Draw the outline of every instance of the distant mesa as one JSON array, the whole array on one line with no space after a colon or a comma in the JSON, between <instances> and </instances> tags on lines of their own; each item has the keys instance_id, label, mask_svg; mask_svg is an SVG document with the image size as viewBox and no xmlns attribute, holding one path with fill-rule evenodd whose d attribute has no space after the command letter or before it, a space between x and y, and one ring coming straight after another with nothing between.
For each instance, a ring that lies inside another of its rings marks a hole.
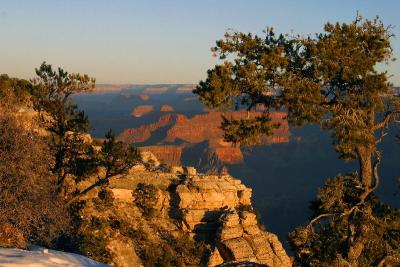
<instances>
[{"instance_id":1,"label":"distant mesa","mask_svg":"<svg viewBox=\"0 0 400 267\"><path fill-rule=\"evenodd\" d=\"M118 93L122 91L122 89L128 88L132 85L126 84L96 84L95 88L92 93L91 91L89 94L101 94L114 93Z\"/></svg>"},{"instance_id":2,"label":"distant mesa","mask_svg":"<svg viewBox=\"0 0 400 267\"><path fill-rule=\"evenodd\" d=\"M223 132L220 126L222 120L220 112L210 110L206 113L196 115L190 118L181 114L172 115L170 114L162 116L157 122L135 128L126 129L120 134L118 138L123 141L140 143L149 140L152 136L153 132L163 127L167 127L161 140L153 145L147 149L154 153L160 159L169 164L178 163L179 156L185 149L193 144L208 143L209 151L216 156L217 160L226 164L236 164L242 162L244 158L240 147L224 141L223 138ZM289 142L290 136L288 122L284 119L288 114L281 112L272 112L270 115L272 119L279 127L273 131L273 135L269 136L264 136L261 141L262 144L267 144L284 143ZM225 112L225 116L237 119L246 117L248 112L242 111L235 111L233 112ZM249 115L253 117L259 116L262 112L253 112ZM184 142L179 145L179 149L175 146L176 142Z\"/></svg>"},{"instance_id":3,"label":"distant mesa","mask_svg":"<svg viewBox=\"0 0 400 267\"><path fill-rule=\"evenodd\" d=\"M195 96L191 97L189 97L182 99L185 101L195 101L199 99Z\"/></svg>"},{"instance_id":4,"label":"distant mesa","mask_svg":"<svg viewBox=\"0 0 400 267\"><path fill-rule=\"evenodd\" d=\"M151 96L142 94L138 96L140 97L139 98L142 100L148 100L151 98L149 97Z\"/></svg>"},{"instance_id":5,"label":"distant mesa","mask_svg":"<svg viewBox=\"0 0 400 267\"><path fill-rule=\"evenodd\" d=\"M170 112L174 111L174 108L172 106L168 105L162 105L160 109L161 112Z\"/></svg>"},{"instance_id":6,"label":"distant mesa","mask_svg":"<svg viewBox=\"0 0 400 267\"><path fill-rule=\"evenodd\" d=\"M180 87L176 89L176 92L179 93L184 93L191 92L195 89L194 85L193 87Z\"/></svg>"},{"instance_id":7,"label":"distant mesa","mask_svg":"<svg viewBox=\"0 0 400 267\"><path fill-rule=\"evenodd\" d=\"M145 88L143 92L149 94L162 94L167 92L168 91L168 87L147 87L149 88Z\"/></svg>"},{"instance_id":8,"label":"distant mesa","mask_svg":"<svg viewBox=\"0 0 400 267\"><path fill-rule=\"evenodd\" d=\"M138 106L132 110L131 115L134 117L140 117L144 115L153 111L153 105L141 105L139 106Z\"/></svg>"}]
</instances>

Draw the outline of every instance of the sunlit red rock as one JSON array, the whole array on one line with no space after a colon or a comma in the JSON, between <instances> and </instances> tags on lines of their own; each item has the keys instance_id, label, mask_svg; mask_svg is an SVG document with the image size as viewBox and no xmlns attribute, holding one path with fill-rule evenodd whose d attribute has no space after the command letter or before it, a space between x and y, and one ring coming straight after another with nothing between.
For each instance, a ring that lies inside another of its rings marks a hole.
<instances>
[{"instance_id":1,"label":"sunlit red rock","mask_svg":"<svg viewBox=\"0 0 400 267\"><path fill-rule=\"evenodd\" d=\"M138 148L142 151L148 151L155 155L155 157L159 159L161 162L166 164L170 166L176 166L181 165L181 160L182 152L183 148L178 146L147 146Z\"/></svg>"},{"instance_id":2,"label":"sunlit red rock","mask_svg":"<svg viewBox=\"0 0 400 267\"><path fill-rule=\"evenodd\" d=\"M210 157L216 156L217 160L222 163L231 164L236 164L243 161L243 155L240 147L224 141L223 138L223 132L220 126L222 120L221 115L223 113L211 110L207 110L209 112L196 115L190 118L182 114L162 116L157 122L147 125L143 125L137 128L125 129L118 137L120 140L139 143L148 140L157 129L170 125L163 140L158 144L147 148L156 155L160 159L169 164L180 165L181 153L185 148L185 144L178 146L171 145L178 140L186 142L188 144L198 144L204 142L208 142L209 148L204 160L208 161ZM262 144L272 144L289 142L290 133L288 123L285 119L287 113L281 112L274 112L269 115L274 122L280 125L274 132L272 136L264 136L261 141ZM225 116L237 119L248 116L247 112L243 111L227 112ZM255 117L261 114L260 112L251 112L250 116Z\"/></svg>"},{"instance_id":3,"label":"sunlit red rock","mask_svg":"<svg viewBox=\"0 0 400 267\"><path fill-rule=\"evenodd\" d=\"M138 106L132 110L131 115L135 117L140 117L144 115L153 111L153 106L151 105L142 105Z\"/></svg>"},{"instance_id":4,"label":"sunlit red rock","mask_svg":"<svg viewBox=\"0 0 400 267\"><path fill-rule=\"evenodd\" d=\"M149 97L151 96L142 94L138 96L140 97L139 98L142 100L148 100L151 98Z\"/></svg>"},{"instance_id":5,"label":"sunlit red rock","mask_svg":"<svg viewBox=\"0 0 400 267\"><path fill-rule=\"evenodd\" d=\"M134 143L143 142L150 138L152 133L153 132L158 129L167 125L173 121L173 116L169 114L163 116L161 116L157 122L151 124L145 125L143 125L137 128L131 128L125 129L122 133L118 135L117 139L123 141L130 143Z\"/></svg>"},{"instance_id":6,"label":"sunlit red rock","mask_svg":"<svg viewBox=\"0 0 400 267\"><path fill-rule=\"evenodd\" d=\"M170 112L174 111L174 108L172 106L168 105L162 105L160 109L161 112Z\"/></svg>"}]
</instances>

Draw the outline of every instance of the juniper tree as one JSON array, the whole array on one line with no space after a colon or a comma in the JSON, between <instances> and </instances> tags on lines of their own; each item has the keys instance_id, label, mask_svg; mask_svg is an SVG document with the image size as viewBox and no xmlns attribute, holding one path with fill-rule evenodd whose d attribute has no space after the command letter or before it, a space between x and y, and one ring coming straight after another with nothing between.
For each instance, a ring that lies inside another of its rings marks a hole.
<instances>
[{"instance_id":1,"label":"juniper tree","mask_svg":"<svg viewBox=\"0 0 400 267\"><path fill-rule=\"evenodd\" d=\"M225 39L217 41L217 45L211 50L224 62L208 71L207 79L201 82L194 92L200 96L200 100L211 108L229 109L234 108L244 108L250 111L262 106L263 114L255 118L251 116L239 120L224 118L222 127L225 131L225 139L234 143L251 144L257 142L262 134L271 134L275 126L268 115L271 110L282 108L287 111L287 118L293 126L315 123L330 131L335 149L344 160L359 160L359 172L352 176L355 181L345 183L338 177L330 184L335 190L322 190L314 218L303 232L291 234L292 241L304 234L308 237L314 235L314 244L306 238L294 245L296 256L296 263L312 265L310 261L301 262L302 249L316 250L316 244L333 244L333 258L345 258L346 264L354 266L361 257L374 258L368 263L373 263L380 258L383 260L390 256L392 249L374 255L367 252L368 239L374 233L385 247L395 248L400 246L388 243L384 236L389 231L398 231L399 227L383 226L384 230L374 232L374 224L369 223L374 220L382 222L391 217L398 218L398 211L380 212L373 195L379 184L378 166L380 162L380 153L376 146L382 141L391 122L399 116L399 103L391 84L388 80L388 72L376 70L377 65L390 62L393 58L390 44L391 32L379 19L365 20L358 16L353 23L334 24L326 23L323 33L305 38L299 36L277 35L270 28L266 33L264 38L238 32L226 33ZM340 209L335 209L335 205L329 205L329 196L328 192L337 192ZM344 230L338 227L341 223L346 225L347 232L334 232ZM323 229L333 232L329 239ZM396 233L390 240L400 241ZM356 193L346 195L345 190L356 191ZM345 238L345 243L332 242ZM322 262L317 253L314 259ZM318 229L313 228L318 223ZM343 247L334 247L339 244Z\"/></svg>"}]
</instances>

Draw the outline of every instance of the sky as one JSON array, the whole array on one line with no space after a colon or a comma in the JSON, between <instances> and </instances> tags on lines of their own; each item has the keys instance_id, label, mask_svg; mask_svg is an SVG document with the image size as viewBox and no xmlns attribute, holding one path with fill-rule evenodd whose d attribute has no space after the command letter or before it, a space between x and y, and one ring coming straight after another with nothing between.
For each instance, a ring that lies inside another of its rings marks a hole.
<instances>
[{"instance_id":1,"label":"sky","mask_svg":"<svg viewBox=\"0 0 400 267\"><path fill-rule=\"evenodd\" d=\"M34 69L44 61L58 67L59 66L70 72L86 73L96 78L98 83L135 84L166 83L197 83L206 77L206 71L218 62L211 54L210 49L215 43L229 29L247 32L260 33L268 26L273 26L277 32L293 32L305 35L320 32L325 22L350 22L355 18L357 10L366 18L373 18L378 14L385 23L394 26L393 33L398 36L391 40L395 56L398 60L386 67L392 75L391 81L400 87L400 0L348 0L344 1L316 0L282 0L278 1L256 0L87 0L0 0L0 73L6 73L11 76L29 79L34 77Z\"/></svg>"}]
</instances>

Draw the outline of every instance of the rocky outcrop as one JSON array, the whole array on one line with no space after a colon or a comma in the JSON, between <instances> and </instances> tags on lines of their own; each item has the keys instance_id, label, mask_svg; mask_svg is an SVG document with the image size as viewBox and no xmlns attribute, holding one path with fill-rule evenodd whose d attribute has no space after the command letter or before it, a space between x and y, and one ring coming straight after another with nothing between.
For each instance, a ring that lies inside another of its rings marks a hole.
<instances>
[{"instance_id":1,"label":"rocky outcrop","mask_svg":"<svg viewBox=\"0 0 400 267\"><path fill-rule=\"evenodd\" d=\"M199 144L204 142L208 142L208 149L203 153L205 157L202 158L202 163L198 167L205 166L204 162L210 157L215 155L221 164L237 164L243 161L243 155L239 146L235 146L223 140L223 132L220 126L222 120L221 115L223 113L209 110L205 113L196 115L190 118L181 114L166 117L162 116L158 122L134 128L124 130L119 136L119 140L130 142L144 142L151 138L153 132L162 127L169 125L167 129L155 144L147 147L150 151L154 152L159 159L171 165L180 165L180 154L184 152L195 144ZM275 129L272 136L263 136L261 142L263 144L272 144L288 142L290 136L288 124L284 118L287 114L280 112L270 113L270 115L274 123L279 124L279 127ZM238 111L236 112L226 112L225 116L237 119L247 116L247 112ZM251 117L259 116L260 112L252 112ZM184 143L174 148L176 141ZM210 166L210 170L216 167L217 166ZM168 111L168 108L163 109ZM166 106L165 104L161 109Z\"/></svg>"},{"instance_id":2,"label":"rocky outcrop","mask_svg":"<svg viewBox=\"0 0 400 267\"><path fill-rule=\"evenodd\" d=\"M137 128L131 128L125 129L122 133L118 135L117 139L125 142L132 143L138 143L143 142L149 139L151 136L153 132L162 127L164 127L168 125L174 121L174 117L170 114L166 114L166 115L160 117L158 121L154 123L146 125L143 125Z\"/></svg>"},{"instance_id":3,"label":"rocky outcrop","mask_svg":"<svg viewBox=\"0 0 400 267\"><path fill-rule=\"evenodd\" d=\"M174 111L174 108L172 106L168 105L162 105L160 109L161 112L170 112Z\"/></svg>"},{"instance_id":4,"label":"rocky outcrop","mask_svg":"<svg viewBox=\"0 0 400 267\"><path fill-rule=\"evenodd\" d=\"M49 132L40 125L40 114L31 107L25 106L17 109L13 114L21 124L21 126L25 129L23 130L34 132L34 133L39 135L40 136L48 136ZM41 115L46 117L46 119L50 119L48 115L44 113ZM0 107L0 113L4 112Z\"/></svg>"},{"instance_id":5,"label":"rocky outcrop","mask_svg":"<svg viewBox=\"0 0 400 267\"><path fill-rule=\"evenodd\" d=\"M248 261L265 264L272 267L291 266L291 262L278 239L276 235L262 230L258 224L255 213L252 212L251 199L252 190L244 185L238 180L228 175L222 176L205 176L193 175L186 178L175 190L180 201L178 205L182 222L183 229L191 233L199 240L204 240L214 246L213 252L209 262L209 266L214 266L224 262L237 261Z\"/></svg>"},{"instance_id":6,"label":"rocky outcrop","mask_svg":"<svg viewBox=\"0 0 400 267\"><path fill-rule=\"evenodd\" d=\"M188 177L177 187L176 192L180 200L178 207L181 212L181 219L183 223L183 227L187 230L197 235L201 239L207 239L215 234L219 226L218 220L220 216L231 209L237 209L242 206L246 206L251 205L251 189L247 188L238 180L234 179L230 175L223 176L209 175L211 176L197 175Z\"/></svg>"},{"instance_id":7,"label":"rocky outcrop","mask_svg":"<svg viewBox=\"0 0 400 267\"><path fill-rule=\"evenodd\" d=\"M226 116L230 118L238 119L248 117L247 112L242 111L232 112L228 112L224 114L220 112L211 111L203 114L196 115L191 118L188 118L184 115L178 115L175 123L167 133L166 141L173 141L176 139L180 139L192 143L199 143L208 140L214 146L227 146L227 144L220 144L223 132L220 127L222 120L222 115ZM271 118L273 122L281 126L275 130L273 136L284 136L289 137L289 133L288 122L282 118L286 117L286 113L280 112L270 113ZM249 114L253 117L259 116L262 113L254 112ZM266 138L264 142L273 141L273 139ZM275 141L283 141L285 140L277 138Z\"/></svg>"},{"instance_id":8,"label":"rocky outcrop","mask_svg":"<svg viewBox=\"0 0 400 267\"><path fill-rule=\"evenodd\" d=\"M144 115L153 111L153 106L151 105L142 105L138 106L132 110L131 115L134 117L140 117Z\"/></svg>"},{"instance_id":9,"label":"rocky outcrop","mask_svg":"<svg viewBox=\"0 0 400 267\"><path fill-rule=\"evenodd\" d=\"M235 210L224 214L220 219L221 225L218 231L216 246L221 257L225 261L250 261L265 264L268 266L291 266L291 261L283 248L276 235L261 230L257 223L256 214L246 211Z\"/></svg>"},{"instance_id":10,"label":"rocky outcrop","mask_svg":"<svg viewBox=\"0 0 400 267\"><path fill-rule=\"evenodd\" d=\"M242 162L243 160L243 155L241 151L240 147L236 146L228 145L230 146L223 146L215 148L215 153L218 159L219 159L224 163L232 164L236 164Z\"/></svg>"},{"instance_id":11,"label":"rocky outcrop","mask_svg":"<svg viewBox=\"0 0 400 267\"><path fill-rule=\"evenodd\" d=\"M164 257L156 253L173 253L177 249L183 249L175 246L191 246L193 251L199 251L193 247L194 240L206 243L209 252L201 255L185 253L185 266L216 266L223 263L244 261L262 264L272 267L284 267L292 265L277 237L273 234L265 231L259 225L253 210L251 200L252 190L230 175L206 175L197 173L196 168L177 166L165 171L160 164L152 164L160 167L148 170L146 166L148 162L157 162L156 157L149 152L144 152L142 156L144 162L132 168L128 174L111 179L110 186L113 197L112 202L102 207L100 202L94 198L93 202L88 200L98 194L94 192L87 196L87 205L83 210L84 220L93 221L92 216L104 221L111 221L119 223L105 224L101 230L105 233L104 242L113 262L118 266L141 266L144 262L146 253L152 253L153 257ZM139 186L145 195L136 193ZM143 210L144 205L152 210L150 215L149 210ZM185 236L191 238L186 241ZM201 257L203 264L199 263Z\"/></svg>"},{"instance_id":12,"label":"rocky outcrop","mask_svg":"<svg viewBox=\"0 0 400 267\"><path fill-rule=\"evenodd\" d=\"M155 155L155 157L159 159L164 163L170 166L176 166L181 164L182 149L184 148L177 146L145 146L138 148L142 151L148 151Z\"/></svg>"}]
</instances>

